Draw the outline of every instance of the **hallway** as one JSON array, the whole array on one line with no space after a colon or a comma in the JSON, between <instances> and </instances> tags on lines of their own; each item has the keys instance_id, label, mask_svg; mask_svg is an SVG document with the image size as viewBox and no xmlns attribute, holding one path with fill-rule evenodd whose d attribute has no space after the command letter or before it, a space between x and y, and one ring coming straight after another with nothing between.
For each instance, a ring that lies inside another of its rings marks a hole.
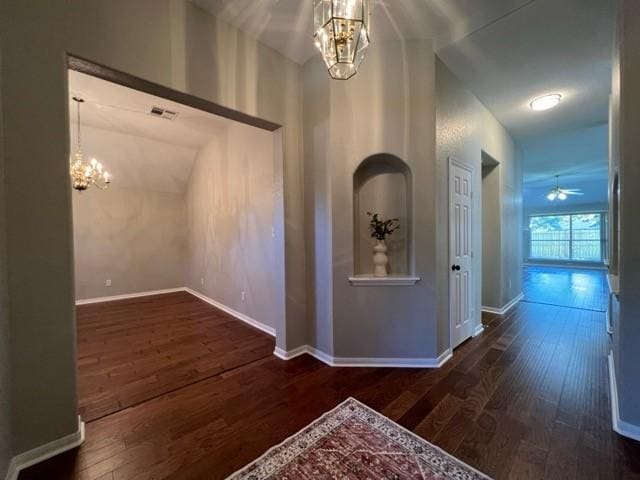
<instances>
[{"instance_id":1,"label":"hallway","mask_svg":"<svg viewBox=\"0 0 640 480\"><path fill-rule=\"evenodd\" d=\"M604 270L551 266L524 266L523 271L523 285L524 301L527 302L569 307L602 312L606 311L608 291L606 280L606 274Z\"/></svg>"}]
</instances>

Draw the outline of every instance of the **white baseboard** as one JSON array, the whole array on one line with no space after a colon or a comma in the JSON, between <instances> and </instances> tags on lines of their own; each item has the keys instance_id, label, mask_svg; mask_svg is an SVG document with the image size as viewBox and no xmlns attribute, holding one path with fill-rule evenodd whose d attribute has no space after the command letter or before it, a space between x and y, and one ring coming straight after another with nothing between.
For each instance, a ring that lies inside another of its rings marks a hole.
<instances>
[{"instance_id":1,"label":"white baseboard","mask_svg":"<svg viewBox=\"0 0 640 480\"><path fill-rule=\"evenodd\" d=\"M502 307L498 308L483 306L481 308L483 312L491 313L501 315L508 313L516 304L524 298L524 294L522 292L508 303Z\"/></svg>"},{"instance_id":2,"label":"white baseboard","mask_svg":"<svg viewBox=\"0 0 640 480\"><path fill-rule=\"evenodd\" d=\"M103 297L99 297L87 299L76 300L76 305L81 305L104 302L120 300L141 297L184 291L186 289L183 287L177 287L179 288L174 288L158 290L139 292L134 293Z\"/></svg>"},{"instance_id":3,"label":"white baseboard","mask_svg":"<svg viewBox=\"0 0 640 480\"><path fill-rule=\"evenodd\" d=\"M286 351L277 346L276 346L274 351L274 355L284 360L290 360L306 353L308 353L308 349L307 345L303 345L292 350Z\"/></svg>"},{"instance_id":4,"label":"white baseboard","mask_svg":"<svg viewBox=\"0 0 640 480\"><path fill-rule=\"evenodd\" d=\"M631 424L622 420L620 417L615 367L613 352L610 352L608 358L611 404L612 424L613 430L621 435L635 440L640 442L640 426Z\"/></svg>"},{"instance_id":5,"label":"white baseboard","mask_svg":"<svg viewBox=\"0 0 640 480\"><path fill-rule=\"evenodd\" d=\"M303 345L287 352L277 346L273 354L284 360L289 360L306 353L332 367L382 367L405 368L438 368L445 364L452 356L451 349L448 349L436 358L416 358L352 357L335 357L313 347L308 345Z\"/></svg>"},{"instance_id":6,"label":"white baseboard","mask_svg":"<svg viewBox=\"0 0 640 480\"><path fill-rule=\"evenodd\" d=\"M178 292L186 292L210 304L236 318L272 336L276 335L275 329L269 326L216 301L199 292L187 287L179 287L169 289L149 291L127 294L105 297L77 300L75 305L80 305L104 302L127 299Z\"/></svg>"},{"instance_id":7,"label":"white baseboard","mask_svg":"<svg viewBox=\"0 0 640 480\"><path fill-rule=\"evenodd\" d=\"M485 328L484 324L480 323L478 326L477 324L474 330L473 337L475 337L479 335L483 332Z\"/></svg>"},{"instance_id":8,"label":"white baseboard","mask_svg":"<svg viewBox=\"0 0 640 480\"><path fill-rule=\"evenodd\" d=\"M35 464L43 461L79 446L84 442L85 436L85 428L84 424L78 416L78 430L73 433L17 455L11 460L5 480L17 480L19 472Z\"/></svg>"},{"instance_id":9,"label":"white baseboard","mask_svg":"<svg viewBox=\"0 0 640 480\"><path fill-rule=\"evenodd\" d=\"M200 299L210 304L236 318L272 336L276 336L275 328L269 326L235 310L212 299L203 294L185 286L182 290L183 290Z\"/></svg>"}]
</instances>

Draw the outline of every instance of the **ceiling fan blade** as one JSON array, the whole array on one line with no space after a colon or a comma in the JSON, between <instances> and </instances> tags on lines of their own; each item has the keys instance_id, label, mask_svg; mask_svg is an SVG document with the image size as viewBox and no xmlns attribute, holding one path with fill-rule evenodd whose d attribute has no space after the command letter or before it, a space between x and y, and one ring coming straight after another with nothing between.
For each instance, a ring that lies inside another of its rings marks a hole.
<instances>
[{"instance_id":1,"label":"ceiling fan blade","mask_svg":"<svg viewBox=\"0 0 640 480\"><path fill-rule=\"evenodd\" d=\"M564 191L565 194L570 195L584 195L584 193L583 192L573 191Z\"/></svg>"},{"instance_id":2,"label":"ceiling fan blade","mask_svg":"<svg viewBox=\"0 0 640 480\"><path fill-rule=\"evenodd\" d=\"M579 188L575 188L577 189L559 189L566 192L577 192L583 190Z\"/></svg>"}]
</instances>

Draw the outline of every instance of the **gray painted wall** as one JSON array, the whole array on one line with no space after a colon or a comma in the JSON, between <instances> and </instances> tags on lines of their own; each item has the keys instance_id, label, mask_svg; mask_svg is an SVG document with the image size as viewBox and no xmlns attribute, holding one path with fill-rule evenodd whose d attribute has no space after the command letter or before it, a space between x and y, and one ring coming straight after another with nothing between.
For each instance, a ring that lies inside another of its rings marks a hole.
<instances>
[{"instance_id":1,"label":"gray painted wall","mask_svg":"<svg viewBox=\"0 0 640 480\"><path fill-rule=\"evenodd\" d=\"M140 188L121 188L115 182L105 191L90 189L82 193L73 192L74 251L75 257L75 290L76 300L180 287L184 287L187 239L187 213L185 196L181 194L153 191ZM113 284L109 287L105 285L108 278Z\"/></svg>"},{"instance_id":2,"label":"gray painted wall","mask_svg":"<svg viewBox=\"0 0 640 480\"><path fill-rule=\"evenodd\" d=\"M187 191L187 219L188 249L186 274L187 286L237 311L274 328L283 314L283 293L279 287L283 268L276 255L277 245L282 239L281 235L272 234L276 217L282 213L276 210L276 199L283 194L278 188L281 182L273 180L278 169L275 163L273 133L234 123L222 134L218 135L198 151Z\"/></svg>"},{"instance_id":3,"label":"gray painted wall","mask_svg":"<svg viewBox=\"0 0 640 480\"><path fill-rule=\"evenodd\" d=\"M82 129L82 147L86 158L95 157L104 163L114 180L107 190L90 189L84 192L72 192L74 238L75 296L77 300L180 287L185 286L185 272L187 237L187 225L185 191L197 150L147 138L84 125ZM71 124L71 144L75 148L77 137L76 124ZM112 280L112 287L106 286L106 279Z\"/></svg>"},{"instance_id":4,"label":"gray painted wall","mask_svg":"<svg viewBox=\"0 0 640 480\"><path fill-rule=\"evenodd\" d=\"M471 92L466 89L444 64L438 59L436 63L438 189L439 205L448 205L447 173L449 157L454 157L473 166L474 170L474 252L482 252L482 215L477 213L482 203L481 173L482 151L499 163L496 172L499 177L499 192L501 201L495 213L499 218L489 223L500 226L500 232L496 236L499 248L492 252L493 258L485 259L485 264L492 265L497 272L493 278L483 277L481 255L474 255L474 271L482 278L486 279L487 284L475 283L475 306L476 324L480 323L481 303L485 291L488 298L497 303L483 306L501 308L521 293L521 235L522 175L517 147L509 134ZM448 243L447 208L439 208L440 216L438 226L442 236L439 241L438 252L446 252ZM442 253L438 258L441 275L438 281L444 286L448 281L448 256ZM448 317L448 303L440 308L442 318Z\"/></svg>"},{"instance_id":5,"label":"gray painted wall","mask_svg":"<svg viewBox=\"0 0 640 480\"><path fill-rule=\"evenodd\" d=\"M482 293L481 302L482 306L500 305L500 288L494 287L500 284L500 270L494 267L496 261L500 259L501 251L501 232L502 228L500 214L501 209L500 204L501 200L500 191L500 164L488 165L483 164L481 169L482 179L481 195L482 199L482 223L481 227L482 233Z\"/></svg>"},{"instance_id":6,"label":"gray painted wall","mask_svg":"<svg viewBox=\"0 0 640 480\"><path fill-rule=\"evenodd\" d=\"M310 343L321 350L339 357L366 357L435 358L449 347L448 296L448 157L452 156L471 162L475 167L476 213L480 210L481 155L483 150L501 163L497 170L500 202L495 223L500 226L494 263L498 265L495 285L490 285L498 308L516 297L521 291L521 172L515 144L505 130L471 93L434 57L430 42L380 42L368 55L359 74L348 82L329 82L320 59L312 59L303 67L304 93L306 196L308 215L315 216L307 235L317 255L314 263L309 262L309 296L314 305L310 326ZM413 222L409 240L413 247L410 270L423 279L414 287L351 287L346 279L353 274L357 255L361 254L360 263L366 263L366 254L354 250L353 201L353 173L364 159L378 153L390 153L402 159L411 169L413 180ZM475 215L475 252L481 252L481 215ZM480 322L481 282L476 282L475 301L476 323ZM475 255L475 270L481 275L481 255ZM331 258L332 270L326 270L326 258Z\"/></svg>"},{"instance_id":7,"label":"gray painted wall","mask_svg":"<svg viewBox=\"0 0 640 480\"><path fill-rule=\"evenodd\" d=\"M435 280L435 115L433 50L430 42L380 42L369 53L358 75L347 82L330 82L319 58L312 59L304 65L305 93L305 168L307 172L307 211L314 214L314 224L309 226L308 238L312 240L318 256L309 279L313 286L314 313L310 327L312 345L336 357L411 358L433 358L439 354ZM393 154L403 160L411 168L415 185L413 232L416 249L412 267L423 280L414 286L394 287L352 287L347 278L353 274L355 264L353 206L353 175L360 163L370 156L379 153Z\"/></svg>"},{"instance_id":8,"label":"gray painted wall","mask_svg":"<svg viewBox=\"0 0 640 480\"><path fill-rule=\"evenodd\" d=\"M330 90L330 166L332 213L333 314L334 354L339 357L435 358L447 347L437 343L439 325L436 310L438 295L436 288L435 251L435 73L433 49L430 41L376 42L376 47L370 50L359 74L347 82L332 82ZM394 287L349 287L348 277L354 273L353 174L363 160L379 152L395 155L410 167L415 187L413 202L415 209L411 228L415 250L412 269L422 280L414 286Z\"/></svg>"},{"instance_id":9,"label":"gray painted wall","mask_svg":"<svg viewBox=\"0 0 640 480\"><path fill-rule=\"evenodd\" d=\"M3 131L2 98L2 83L0 74L0 479L4 476L12 456L11 439L10 367L9 337L10 333L9 324L6 243L5 197L6 193L5 186L6 177L5 166ZM2 55L0 50L0 60Z\"/></svg>"},{"instance_id":10,"label":"gray painted wall","mask_svg":"<svg viewBox=\"0 0 640 480\"><path fill-rule=\"evenodd\" d=\"M329 146L327 140L330 134L329 124L331 112L329 98L331 81L327 73L324 63L317 57L305 63L302 71L304 90L304 164L305 186L305 217L309 220L306 224L305 242L308 252L314 252L306 257L308 318L307 335L309 344L328 354L333 355L333 336L332 277L332 263L331 182L329 166Z\"/></svg>"},{"instance_id":11,"label":"gray painted wall","mask_svg":"<svg viewBox=\"0 0 640 480\"><path fill-rule=\"evenodd\" d=\"M638 196L640 189L640 136L636 133L640 122L640 51L637 47L640 43L640 4L635 0L620 0L619 6L616 44L614 58L614 72L612 98L612 153L611 166L620 170L620 245L618 269L620 280L620 296L619 315L613 315L613 346L621 420L640 427L640 376L637 369L640 364L640 323L638 319L640 315L640 251L640 225L637 214Z\"/></svg>"},{"instance_id":12,"label":"gray painted wall","mask_svg":"<svg viewBox=\"0 0 640 480\"><path fill-rule=\"evenodd\" d=\"M284 172L284 231L287 295L285 328L284 318L279 319L277 345L288 350L305 342L305 274L302 148L302 112L300 68L272 50L216 19L184 0L138 0L124 3L105 0L63 2L1 2L0 7L0 40L3 47L2 70L5 157L11 160L7 173L7 244L13 405L12 428L12 451L20 453L77 430L72 213L68 169L69 150L66 51L114 68L284 125L282 137ZM29 179L31 191L25 195L24 180Z\"/></svg>"}]
</instances>

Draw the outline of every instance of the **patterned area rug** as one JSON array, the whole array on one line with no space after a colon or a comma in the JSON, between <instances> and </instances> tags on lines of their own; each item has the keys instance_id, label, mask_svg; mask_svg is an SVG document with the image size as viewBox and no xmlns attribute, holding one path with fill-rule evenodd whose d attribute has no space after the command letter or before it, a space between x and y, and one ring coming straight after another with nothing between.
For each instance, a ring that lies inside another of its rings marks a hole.
<instances>
[{"instance_id":1,"label":"patterned area rug","mask_svg":"<svg viewBox=\"0 0 640 480\"><path fill-rule=\"evenodd\" d=\"M302 479L351 480L403 480L407 479L430 480L455 479L473 480L490 478L476 470L354 399L350 398L277 446L272 448L257 460L230 476L227 480L263 480L267 479L296 480Z\"/></svg>"}]
</instances>

